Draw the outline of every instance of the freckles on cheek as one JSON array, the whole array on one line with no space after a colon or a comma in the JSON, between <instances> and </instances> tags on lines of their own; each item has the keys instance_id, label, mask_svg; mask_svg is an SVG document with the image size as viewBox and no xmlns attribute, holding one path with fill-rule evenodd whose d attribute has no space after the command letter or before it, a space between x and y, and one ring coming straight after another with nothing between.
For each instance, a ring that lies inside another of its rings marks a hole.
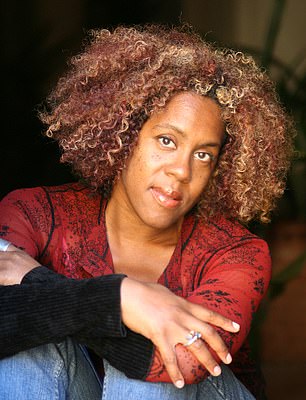
<instances>
[{"instance_id":1,"label":"freckles on cheek","mask_svg":"<svg viewBox=\"0 0 306 400\"><path fill-rule=\"evenodd\" d=\"M150 158L152 158L150 159L154 162L159 162L162 158L160 154L157 154L153 153Z\"/></svg>"}]
</instances>

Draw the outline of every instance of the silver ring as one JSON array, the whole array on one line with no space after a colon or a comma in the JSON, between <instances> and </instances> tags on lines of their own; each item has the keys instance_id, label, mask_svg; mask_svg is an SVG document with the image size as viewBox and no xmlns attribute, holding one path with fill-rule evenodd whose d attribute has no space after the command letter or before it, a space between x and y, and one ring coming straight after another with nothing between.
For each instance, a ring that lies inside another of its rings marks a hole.
<instances>
[{"instance_id":1,"label":"silver ring","mask_svg":"<svg viewBox=\"0 0 306 400\"><path fill-rule=\"evenodd\" d=\"M0 251L5 251L3 252L7 251L8 248L11 243L11 242L8 241L3 239L0 239Z\"/></svg>"},{"instance_id":2,"label":"silver ring","mask_svg":"<svg viewBox=\"0 0 306 400\"><path fill-rule=\"evenodd\" d=\"M187 342L183 345L186 347L190 346L192 344L196 341L202 337L200 336L202 336L200 332L195 331L191 330L186 336Z\"/></svg>"}]
</instances>

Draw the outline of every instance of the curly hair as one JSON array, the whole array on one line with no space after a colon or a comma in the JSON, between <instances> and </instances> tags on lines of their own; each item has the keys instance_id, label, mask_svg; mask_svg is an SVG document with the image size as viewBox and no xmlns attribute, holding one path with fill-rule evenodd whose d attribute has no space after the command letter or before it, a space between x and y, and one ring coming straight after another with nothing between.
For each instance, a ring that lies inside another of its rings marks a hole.
<instances>
[{"instance_id":1,"label":"curly hair","mask_svg":"<svg viewBox=\"0 0 306 400\"><path fill-rule=\"evenodd\" d=\"M90 39L82 53L71 60L71 70L61 79L47 100L48 108L40 113L41 120L48 125L46 135L58 141L62 151L61 161L70 163L75 171L94 189L108 193L114 181L118 177L135 145L142 126L152 113L164 108L169 100L177 93L184 91L192 91L200 95L213 97L220 106L227 133L227 137L213 175L198 204L198 208L202 216L222 214L229 218L235 218L244 223L256 219L267 222L276 200L284 191L286 174L289 166L292 149L293 124L279 103L272 83L266 74L257 67L252 57L227 49L218 49L207 43L188 27L173 28L157 25L148 25L141 27L118 27L112 32L103 29L91 31Z\"/></svg>"}]
</instances>

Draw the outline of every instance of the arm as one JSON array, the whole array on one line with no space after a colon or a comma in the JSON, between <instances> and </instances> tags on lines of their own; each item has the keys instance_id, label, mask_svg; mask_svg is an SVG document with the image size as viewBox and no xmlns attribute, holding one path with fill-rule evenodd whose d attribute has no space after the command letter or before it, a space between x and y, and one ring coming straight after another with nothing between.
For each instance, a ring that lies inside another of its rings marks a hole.
<instances>
[{"instance_id":1,"label":"arm","mask_svg":"<svg viewBox=\"0 0 306 400\"><path fill-rule=\"evenodd\" d=\"M47 283L41 282L48 276L49 271L43 267L38 267L33 270L21 285L0 286L1 305L0 310L0 358L9 356L23 350L43 344L62 341L66 336L71 336L77 339L88 336L90 327L92 336L105 337L125 337L125 329L121 322L120 305L120 291L123 275L113 275L87 280L78 281L66 278L53 279ZM35 283L31 283L31 276L35 278Z\"/></svg>"},{"instance_id":2,"label":"arm","mask_svg":"<svg viewBox=\"0 0 306 400\"><path fill-rule=\"evenodd\" d=\"M187 326L193 326L201 331L207 324L203 322L208 320L207 312L203 307L189 302L173 294L163 286L156 284L146 284L127 278L122 279L120 291L122 320L131 330L127 329L126 338L122 338L123 334L122 330L109 331L104 321L119 314L110 295L117 296L105 281L114 279L119 275L112 275L84 280L74 280L59 275L43 267L36 267L22 279L13 274L13 280L21 281L21 285L0 286L0 296L5 300L0 317L1 324L0 335L8 345L2 357L41 344L61 340L67 336L71 336L94 350L100 355L111 360L112 363L128 375L136 379L144 378L150 366L153 346L152 342L160 349L163 360L171 378L180 387L183 383L183 378L178 368L173 345L181 341L188 330ZM15 270L23 274L25 261L37 262L23 252L14 248L7 252L0 252L0 283L3 270L11 271L10 265L16 265L18 259L21 268L16 267ZM230 321L214 313L210 313L210 321L232 331L236 330ZM20 332L20 326L16 324L16 319L26 327ZM4 273L8 285L9 274ZM104 288L99 285L105 283ZM142 307L138 307L141 301Z\"/></svg>"},{"instance_id":3,"label":"arm","mask_svg":"<svg viewBox=\"0 0 306 400\"><path fill-rule=\"evenodd\" d=\"M233 356L238 351L244 342L250 330L252 318L267 290L271 275L271 262L268 247L263 240L253 237L246 240L240 241L230 248L219 251L205 267L205 273L199 282L199 286L186 298L193 303L197 303L230 319L240 324L241 328L238 333L232 333L216 327L216 329ZM180 367L188 383L195 383L203 379L209 374L199 361L198 348L185 348L181 346L176 346ZM168 381L169 378L162 362L159 352L155 351L154 361L147 377L148 381ZM213 348L207 347L217 361L219 358ZM202 344L198 340L197 345Z\"/></svg>"}]
</instances>

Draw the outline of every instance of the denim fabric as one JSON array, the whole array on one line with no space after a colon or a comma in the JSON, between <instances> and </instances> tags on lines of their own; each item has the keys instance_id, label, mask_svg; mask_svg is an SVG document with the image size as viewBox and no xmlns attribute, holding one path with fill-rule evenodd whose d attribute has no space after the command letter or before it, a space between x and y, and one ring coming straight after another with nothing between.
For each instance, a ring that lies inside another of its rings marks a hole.
<instances>
[{"instance_id":1,"label":"denim fabric","mask_svg":"<svg viewBox=\"0 0 306 400\"><path fill-rule=\"evenodd\" d=\"M7 358L0 360L0 400L7 400L101 400L102 387L91 364L86 352L83 348L69 339L57 344L50 344L37 347L27 351L21 352L12 357Z\"/></svg>"},{"instance_id":2,"label":"denim fabric","mask_svg":"<svg viewBox=\"0 0 306 400\"><path fill-rule=\"evenodd\" d=\"M218 377L211 376L201 383L194 385L187 385L182 389L177 389L173 384L161 383L154 383L138 381L128 378L119 371L110 366L108 362L104 361L105 376L104 379L102 400L124 400L128 399L135 400L243 400L253 400L255 399L240 381L234 375L228 367L222 365L222 374Z\"/></svg>"},{"instance_id":3,"label":"denim fabric","mask_svg":"<svg viewBox=\"0 0 306 400\"><path fill-rule=\"evenodd\" d=\"M178 389L172 384L143 382L127 378L124 374L110 366L108 362L104 361L105 375L103 386L103 395L101 385L85 349L67 338L64 342L57 344L49 344L19 353L14 356L0 361L0 400L7 400L129 400L242 400L254 400L254 398L247 390L235 377L228 367L222 366L222 374L218 377L211 376L201 383L196 385L187 385L182 389Z\"/></svg>"}]
</instances>

